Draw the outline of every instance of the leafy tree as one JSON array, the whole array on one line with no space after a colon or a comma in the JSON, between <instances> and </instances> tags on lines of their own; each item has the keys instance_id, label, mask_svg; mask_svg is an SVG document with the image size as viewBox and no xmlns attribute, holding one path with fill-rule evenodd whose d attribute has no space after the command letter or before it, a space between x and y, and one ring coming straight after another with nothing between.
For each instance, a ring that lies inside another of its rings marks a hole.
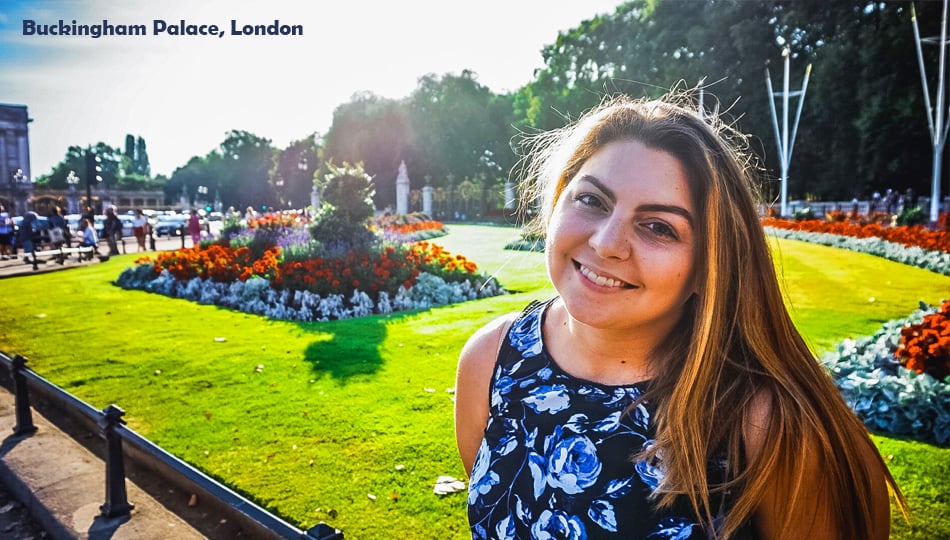
<instances>
[{"instance_id":1,"label":"leafy tree","mask_svg":"<svg viewBox=\"0 0 950 540\"><path fill-rule=\"evenodd\" d=\"M327 161L363 163L364 171L374 179L377 205L384 206L395 200L395 181L400 161L407 159L409 135L405 109L398 101L380 97L369 92L355 94L350 101L337 107L334 113L333 121L325 139L323 158ZM317 174L327 173L328 169L320 169Z\"/></svg>"},{"instance_id":2,"label":"leafy tree","mask_svg":"<svg viewBox=\"0 0 950 540\"><path fill-rule=\"evenodd\" d=\"M278 152L269 175L269 181L274 190L281 206L301 207L308 205L313 183L314 173L319 168L322 149L322 141L317 134L312 134L302 140L294 141L285 149Z\"/></svg>"}]
</instances>

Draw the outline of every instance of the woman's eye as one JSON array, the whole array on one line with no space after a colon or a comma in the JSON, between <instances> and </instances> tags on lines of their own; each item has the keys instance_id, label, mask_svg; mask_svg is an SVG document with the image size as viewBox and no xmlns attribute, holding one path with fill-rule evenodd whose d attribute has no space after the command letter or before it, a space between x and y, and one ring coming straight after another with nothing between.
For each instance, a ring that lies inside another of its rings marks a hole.
<instances>
[{"instance_id":1,"label":"woman's eye","mask_svg":"<svg viewBox=\"0 0 950 540\"><path fill-rule=\"evenodd\" d=\"M677 235L674 229L668 224L661 222L649 222L643 225L654 234L666 238L676 239Z\"/></svg>"},{"instance_id":2,"label":"woman's eye","mask_svg":"<svg viewBox=\"0 0 950 540\"><path fill-rule=\"evenodd\" d=\"M586 193L582 193L575 196L574 200L584 206L596 208L600 208L604 206L596 196Z\"/></svg>"}]
</instances>

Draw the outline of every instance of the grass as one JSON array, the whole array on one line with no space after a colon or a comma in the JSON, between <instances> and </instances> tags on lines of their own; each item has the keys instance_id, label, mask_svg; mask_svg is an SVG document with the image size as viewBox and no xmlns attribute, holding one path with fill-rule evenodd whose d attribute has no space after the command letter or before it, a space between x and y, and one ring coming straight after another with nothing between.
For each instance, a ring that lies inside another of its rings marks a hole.
<instances>
[{"instance_id":1,"label":"grass","mask_svg":"<svg viewBox=\"0 0 950 540\"><path fill-rule=\"evenodd\" d=\"M465 477L454 446L451 399L457 355L466 338L481 325L506 312L520 309L532 299L552 296L541 253L505 252L500 247L518 234L514 229L455 225L451 234L435 242L478 263L482 271L495 275L514 294L429 310L326 323L282 322L112 286L111 282L136 256L119 256L103 264L0 281L5 310L0 311L0 350L25 355L34 370L99 409L115 402L127 412L125 419L134 430L300 526L307 527L322 520L342 529L349 538L389 538L395 529L405 538L467 538L464 494L437 497L432 490L438 475ZM818 350L826 350L845 337L870 334L885 320L907 316L920 300L936 303L949 295L950 278L879 259L797 242L776 242L782 275L797 324ZM915 509L910 524L894 519L894 539L950 537L950 521L945 510L950 502L950 449L890 437L874 436Z\"/></svg>"}]
</instances>

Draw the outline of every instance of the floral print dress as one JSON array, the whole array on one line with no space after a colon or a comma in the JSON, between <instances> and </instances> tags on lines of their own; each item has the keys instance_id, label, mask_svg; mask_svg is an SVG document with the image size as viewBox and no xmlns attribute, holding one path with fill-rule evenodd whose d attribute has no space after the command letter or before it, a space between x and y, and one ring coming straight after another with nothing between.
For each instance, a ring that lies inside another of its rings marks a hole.
<instances>
[{"instance_id":1,"label":"floral print dress","mask_svg":"<svg viewBox=\"0 0 950 540\"><path fill-rule=\"evenodd\" d=\"M653 443L652 407L644 401L631 408L645 387L645 383L622 386L610 386L578 379L561 370L548 354L542 342L541 322L548 303L530 305L512 326L501 348L490 388L490 415L469 483L468 512L472 535L474 539L501 538L536 539L669 539L706 538L706 533L687 513L658 512L648 498L662 476L662 471L651 463L631 461L631 455Z\"/></svg>"}]
</instances>

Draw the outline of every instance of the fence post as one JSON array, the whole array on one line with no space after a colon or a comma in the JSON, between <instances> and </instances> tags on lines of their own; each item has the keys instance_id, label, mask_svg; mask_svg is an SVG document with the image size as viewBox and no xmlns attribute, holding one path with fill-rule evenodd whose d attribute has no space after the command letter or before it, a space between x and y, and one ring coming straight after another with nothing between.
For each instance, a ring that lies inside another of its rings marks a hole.
<instances>
[{"instance_id":1,"label":"fence post","mask_svg":"<svg viewBox=\"0 0 950 540\"><path fill-rule=\"evenodd\" d=\"M135 505L128 503L125 481L124 462L121 437L116 431L116 426L126 423L120 418L126 413L115 405L110 405L102 410L103 416L97 421L106 440L106 501L100 508L102 516L107 518L128 515Z\"/></svg>"},{"instance_id":2,"label":"fence post","mask_svg":"<svg viewBox=\"0 0 950 540\"><path fill-rule=\"evenodd\" d=\"M26 380L22 372L26 367L26 358L20 355L16 355L12 360L12 377L14 382L15 402L15 410L16 424L13 429L15 435L28 435L38 431L32 420L31 408Z\"/></svg>"}]
</instances>

